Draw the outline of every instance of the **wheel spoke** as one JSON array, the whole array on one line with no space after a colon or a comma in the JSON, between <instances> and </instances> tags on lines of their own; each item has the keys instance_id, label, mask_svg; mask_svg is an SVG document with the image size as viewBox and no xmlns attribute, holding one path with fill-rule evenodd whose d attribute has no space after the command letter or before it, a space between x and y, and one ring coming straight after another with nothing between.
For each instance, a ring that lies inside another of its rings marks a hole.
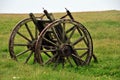
<instances>
[{"instance_id":1,"label":"wheel spoke","mask_svg":"<svg viewBox=\"0 0 120 80\"><path fill-rule=\"evenodd\" d=\"M31 31L26 23L25 24L26 28L28 32L31 37L32 40L34 40L34 38Z\"/></svg>"},{"instance_id":2,"label":"wheel spoke","mask_svg":"<svg viewBox=\"0 0 120 80\"><path fill-rule=\"evenodd\" d=\"M83 36L83 35L80 29L77 27L77 29L81 36ZM88 45L88 44L86 40L84 38L84 41L86 45L87 47Z\"/></svg>"},{"instance_id":3,"label":"wheel spoke","mask_svg":"<svg viewBox=\"0 0 120 80\"><path fill-rule=\"evenodd\" d=\"M74 48L74 50L88 50L88 48Z\"/></svg>"},{"instance_id":4,"label":"wheel spoke","mask_svg":"<svg viewBox=\"0 0 120 80\"><path fill-rule=\"evenodd\" d=\"M58 47L58 45L44 37L43 39L53 45L57 47Z\"/></svg>"},{"instance_id":5,"label":"wheel spoke","mask_svg":"<svg viewBox=\"0 0 120 80\"><path fill-rule=\"evenodd\" d=\"M26 64L32 55L33 53L33 52L32 50L31 52L27 58L25 62Z\"/></svg>"},{"instance_id":6,"label":"wheel spoke","mask_svg":"<svg viewBox=\"0 0 120 80\"><path fill-rule=\"evenodd\" d=\"M48 52L57 51L57 49L51 49L47 50L41 50L41 52Z\"/></svg>"},{"instance_id":7,"label":"wheel spoke","mask_svg":"<svg viewBox=\"0 0 120 80\"><path fill-rule=\"evenodd\" d=\"M81 36L79 39L72 43L73 47L75 45L84 39L84 36Z\"/></svg>"},{"instance_id":8,"label":"wheel spoke","mask_svg":"<svg viewBox=\"0 0 120 80\"><path fill-rule=\"evenodd\" d=\"M71 55L76 58L80 61L80 63L81 65L85 63L85 61L84 61L78 56L74 54Z\"/></svg>"},{"instance_id":9,"label":"wheel spoke","mask_svg":"<svg viewBox=\"0 0 120 80\"><path fill-rule=\"evenodd\" d=\"M77 29L80 35L83 36L83 35L80 29L77 27Z\"/></svg>"},{"instance_id":10,"label":"wheel spoke","mask_svg":"<svg viewBox=\"0 0 120 80\"><path fill-rule=\"evenodd\" d=\"M53 60L57 55L58 57L58 53L54 54L51 58L47 60L44 64L47 64Z\"/></svg>"},{"instance_id":11,"label":"wheel spoke","mask_svg":"<svg viewBox=\"0 0 120 80\"><path fill-rule=\"evenodd\" d=\"M47 55L50 59L52 57L46 52L44 52L46 56Z\"/></svg>"},{"instance_id":12,"label":"wheel spoke","mask_svg":"<svg viewBox=\"0 0 120 80\"><path fill-rule=\"evenodd\" d=\"M35 39L37 39L38 35L38 30L36 26L35 27Z\"/></svg>"},{"instance_id":13,"label":"wheel spoke","mask_svg":"<svg viewBox=\"0 0 120 80\"><path fill-rule=\"evenodd\" d=\"M68 33L73 30L75 26L72 27L65 32Z\"/></svg>"},{"instance_id":14,"label":"wheel spoke","mask_svg":"<svg viewBox=\"0 0 120 80\"><path fill-rule=\"evenodd\" d=\"M85 56L88 52L87 50L86 53L85 51L82 55L78 56L81 58Z\"/></svg>"},{"instance_id":15,"label":"wheel spoke","mask_svg":"<svg viewBox=\"0 0 120 80\"><path fill-rule=\"evenodd\" d=\"M16 33L18 34L25 39L30 42L32 41L19 32Z\"/></svg>"},{"instance_id":16,"label":"wheel spoke","mask_svg":"<svg viewBox=\"0 0 120 80\"><path fill-rule=\"evenodd\" d=\"M72 62L70 61L69 57L66 57L70 65L73 66Z\"/></svg>"},{"instance_id":17,"label":"wheel spoke","mask_svg":"<svg viewBox=\"0 0 120 80\"><path fill-rule=\"evenodd\" d=\"M66 34L65 29L65 23L63 23L63 28L62 32L63 30L62 37L64 43L65 41Z\"/></svg>"},{"instance_id":18,"label":"wheel spoke","mask_svg":"<svg viewBox=\"0 0 120 80\"><path fill-rule=\"evenodd\" d=\"M75 27L74 27L69 37L68 36L68 40L69 42L72 37L76 29Z\"/></svg>"},{"instance_id":19,"label":"wheel spoke","mask_svg":"<svg viewBox=\"0 0 120 80\"><path fill-rule=\"evenodd\" d=\"M28 44L14 44L14 46L28 46Z\"/></svg>"},{"instance_id":20,"label":"wheel spoke","mask_svg":"<svg viewBox=\"0 0 120 80\"><path fill-rule=\"evenodd\" d=\"M30 52L29 48L28 50L26 50L17 54L16 57L17 57L28 52L29 50Z\"/></svg>"},{"instance_id":21,"label":"wheel spoke","mask_svg":"<svg viewBox=\"0 0 120 80\"><path fill-rule=\"evenodd\" d=\"M55 49L56 47L55 46L43 45L42 44L42 48L49 49Z\"/></svg>"},{"instance_id":22,"label":"wheel spoke","mask_svg":"<svg viewBox=\"0 0 120 80\"><path fill-rule=\"evenodd\" d=\"M55 62L54 68L52 69L55 69L59 63L60 56L57 56L57 58Z\"/></svg>"},{"instance_id":23,"label":"wheel spoke","mask_svg":"<svg viewBox=\"0 0 120 80\"><path fill-rule=\"evenodd\" d=\"M54 27L52 27L52 29L57 40L60 45L62 43L58 35L59 35L56 31Z\"/></svg>"}]
</instances>

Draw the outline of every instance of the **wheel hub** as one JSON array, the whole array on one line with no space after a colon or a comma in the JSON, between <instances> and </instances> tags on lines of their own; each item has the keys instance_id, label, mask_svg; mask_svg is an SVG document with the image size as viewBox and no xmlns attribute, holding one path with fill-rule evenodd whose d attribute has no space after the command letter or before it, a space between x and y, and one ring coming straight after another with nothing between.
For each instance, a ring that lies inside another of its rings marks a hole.
<instances>
[{"instance_id":1,"label":"wheel hub","mask_svg":"<svg viewBox=\"0 0 120 80\"><path fill-rule=\"evenodd\" d=\"M60 52L61 56L66 57L70 56L73 52L72 46L68 44L65 44L61 46L60 50L61 54Z\"/></svg>"},{"instance_id":2,"label":"wheel hub","mask_svg":"<svg viewBox=\"0 0 120 80\"><path fill-rule=\"evenodd\" d=\"M35 51L35 48L36 40L33 41L28 43L28 44L27 48L33 51Z\"/></svg>"}]
</instances>

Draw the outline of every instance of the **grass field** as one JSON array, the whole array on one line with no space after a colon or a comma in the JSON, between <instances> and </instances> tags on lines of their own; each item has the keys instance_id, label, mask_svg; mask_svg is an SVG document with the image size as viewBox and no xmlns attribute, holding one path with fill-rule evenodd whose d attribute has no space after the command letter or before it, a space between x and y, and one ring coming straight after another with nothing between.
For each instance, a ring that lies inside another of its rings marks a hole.
<instances>
[{"instance_id":1,"label":"grass field","mask_svg":"<svg viewBox=\"0 0 120 80\"><path fill-rule=\"evenodd\" d=\"M120 11L105 11L101 12L74 12L73 15L77 21L81 22L89 31L93 39L94 47L94 53L95 53L97 57L99 62L98 63L94 63L93 60L89 66L77 67L65 67L64 69L60 68L59 68L55 70L54 71L52 67L43 67L38 64L26 64L18 63L12 60L11 60L8 49L8 42L10 34L16 23L25 18L30 17L26 14L0 14L0 80L120 80ZM55 17L59 18L60 16L64 14L65 13L57 13L56 12ZM36 15L39 16L39 14Z\"/></svg>"}]
</instances>

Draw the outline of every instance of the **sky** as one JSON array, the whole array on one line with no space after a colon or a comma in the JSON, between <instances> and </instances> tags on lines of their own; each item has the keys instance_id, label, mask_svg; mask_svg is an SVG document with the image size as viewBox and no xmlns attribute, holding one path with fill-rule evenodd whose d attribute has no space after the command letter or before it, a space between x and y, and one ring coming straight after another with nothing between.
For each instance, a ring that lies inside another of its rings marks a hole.
<instances>
[{"instance_id":1,"label":"sky","mask_svg":"<svg viewBox=\"0 0 120 80\"><path fill-rule=\"evenodd\" d=\"M72 12L80 12L93 11L97 11L112 10L120 10L120 0L0 0L0 13L31 13L29 12L37 13L41 13L43 12L43 8L47 9L50 12L65 12L65 9L63 8L66 8L70 10Z\"/></svg>"}]
</instances>

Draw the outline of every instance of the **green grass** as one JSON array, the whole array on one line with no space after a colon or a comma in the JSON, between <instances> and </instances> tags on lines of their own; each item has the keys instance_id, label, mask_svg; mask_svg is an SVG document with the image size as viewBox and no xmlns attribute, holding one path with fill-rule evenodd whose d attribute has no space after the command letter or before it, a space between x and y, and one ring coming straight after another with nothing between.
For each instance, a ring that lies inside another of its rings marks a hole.
<instances>
[{"instance_id":1,"label":"green grass","mask_svg":"<svg viewBox=\"0 0 120 80\"><path fill-rule=\"evenodd\" d=\"M89 66L77 67L71 67L67 66L63 69L60 67L59 67L55 70L53 70L53 68L49 66L50 67L47 66L43 67L37 64L25 64L25 65L19 62L19 63L14 61L10 59L8 48L8 42L10 34L13 28L17 22L29 16L27 15L23 15L17 14L19 15L13 14L0 14L0 58L0 80L81 80L120 80L120 11L105 11L103 12L84 12L78 13L80 12L73 13L73 15L77 21L81 22L89 31L93 39L94 45L94 52L98 58L99 63L94 63L93 60ZM56 12L55 17L59 18L60 16L64 14L65 13L57 13ZM39 16L39 14L36 15Z\"/></svg>"}]
</instances>

